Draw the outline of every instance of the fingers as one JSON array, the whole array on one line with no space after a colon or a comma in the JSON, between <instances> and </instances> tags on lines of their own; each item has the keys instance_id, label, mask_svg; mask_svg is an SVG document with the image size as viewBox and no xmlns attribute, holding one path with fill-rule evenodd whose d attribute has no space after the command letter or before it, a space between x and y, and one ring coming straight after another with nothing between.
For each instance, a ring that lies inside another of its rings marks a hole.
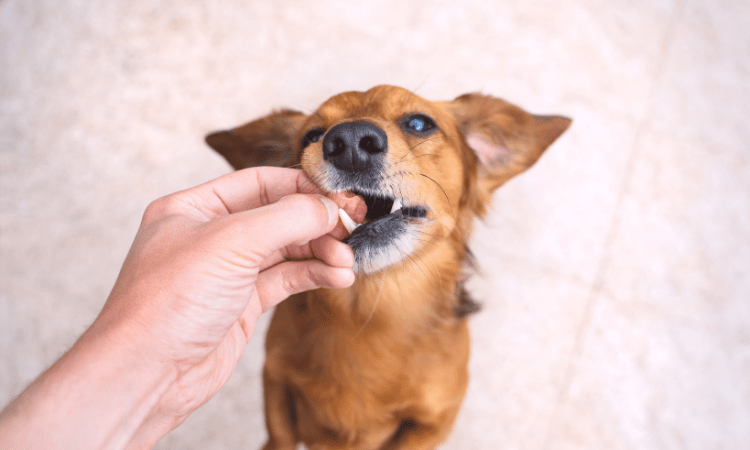
<instances>
[{"instance_id":1,"label":"fingers","mask_svg":"<svg viewBox=\"0 0 750 450\"><path fill-rule=\"evenodd\" d=\"M354 263L354 256L351 247L337 239L341 239L333 234L338 230L334 229L333 231L310 242L309 245L295 246L279 250L268 256L262 263L260 267L261 271L286 260L297 260L317 258L334 267L352 267Z\"/></svg>"},{"instance_id":2,"label":"fingers","mask_svg":"<svg viewBox=\"0 0 750 450\"><path fill-rule=\"evenodd\" d=\"M147 224L171 214L183 214L200 221L207 221L223 216L256 208L273 203L286 196L297 193L322 194L321 189L300 170L272 167L257 167L234 172L195 187L169 195L153 202L148 208L143 222Z\"/></svg>"},{"instance_id":3,"label":"fingers","mask_svg":"<svg viewBox=\"0 0 750 450\"><path fill-rule=\"evenodd\" d=\"M262 220L278 221L277 217L285 218L273 231L273 236L268 236L280 248L297 245L296 252L287 253L286 257L319 258L302 261L287 261L272 266L261 271L256 282L256 289L263 311L267 311L291 295L308 290L320 288L342 289L352 285L355 277L351 268L354 262L354 256L350 247L329 234L322 235L313 239L309 239L312 228L306 229L305 219L317 214L310 210L307 216L301 211L311 205L304 203L310 200L312 196L295 195L284 198L276 204L261 208L266 212ZM338 206L330 198L318 197L317 200L323 203L329 216L325 226L317 229L329 233L339 223L338 214ZM277 259L272 256L265 259L267 267L269 261ZM300 244L309 241L309 246ZM274 254L279 255L283 252L275 251ZM294 221L287 220L294 216ZM316 216L317 221L323 219Z\"/></svg>"},{"instance_id":4,"label":"fingers","mask_svg":"<svg viewBox=\"0 0 750 450\"><path fill-rule=\"evenodd\" d=\"M249 257L253 255L260 256L262 261L284 248L291 246L301 246L330 232L335 226L338 221L338 209L333 200L320 196L296 194L283 198L275 203L241 213L235 214L226 219L234 224L230 239L236 239L237 246L247 251Z\"/></svg>"},{"instance_id":5,"label":"fingers","mask_svg":"<svg viewBox=\"0 0 750 450\"><path fill-rule=\"evenodd\" d=\"M326 194L301 170L273 167L257 167L237 171L208 182L194 188L174 194L187 202L192 206L215 216L245 211L274 203L286 196L297 193L310 194ZM367 208L361 197L348 193L329 193L328 195L356 221L361 222L364 218Z\"/></svg>"},{"instance_id":6,"label":"fingers","mask_svg":"<svg viewBox=\"0 0 750 450\"><path fill-rule=\"evenodd\" d=\"M273 167L257 167L234 172L197 187L206 190L210 189L221 201L229 213L234 213L244 211L273 203L286 196L297 193L314 194L321 194L322 192L315 183L313 183L303 171L292 169Z\"/></svg>"},{"instance_id":7,"label":"fingers","mask_svg":"<svg viewBox=\"0 0 750 450\"><path fill-rule=\"evenodd\" d=\"M350 268L332 267L319 260L308 260L306 261L291 261L282 263L272 267L260 273L256 282L256 290L262 307L262 311L266 312L291 295L304 291L321 288L341 289L351 286L354 282L355 277L353 272Z\"/></svg>"},{"instance_id":8,"label":"fingers","mask_svg":"<svg viewBox=\"0 0 750 450\"><path fill-rule=\"evenodd\" d=\"M314 257L321 260L331 266L338 267L351 268L354 264L354 255L351 247L338 240L329 234L327 234L311 242L310 247Z\"/></svg>"},{"instance_id":9,"label":"fingers","mask_svg":"<svg viewBox=\"0 0 750 450\"><path fill-rule=\"evenodd\" d=\"M234 172L196 187L169 195L155 201L147 208L141 225L145 226L170 215L179 214L201 222L206 222L219 217L250 210L277 202L281 198L297 193L314 194L320 195L325 194L304 172L292 169L271 167L258 167ZM348 193L327 193L340 208L344 209L354 221L363 222L368 207L361 197ZM340 240L348 234L339 222L332 235Z\"/></svg>"},{"instance_id":10,"label":"fingers","mask_svg":"<svg viewBox=\"0 0 750 450\"><path fill-rule=\"evenodd\" d=\"M222 204L229 213L244 211L273 203L284 197L295 193L312 194L324 194L333 199L340 208L345 209L352 219L358 222L363 221L367 211L367 207L362 197L347 192L325 193L303 171L292 169L272 167L257 167L234 172L194 188L214 195L220 199Z\"/></svg>"}]
</instances>

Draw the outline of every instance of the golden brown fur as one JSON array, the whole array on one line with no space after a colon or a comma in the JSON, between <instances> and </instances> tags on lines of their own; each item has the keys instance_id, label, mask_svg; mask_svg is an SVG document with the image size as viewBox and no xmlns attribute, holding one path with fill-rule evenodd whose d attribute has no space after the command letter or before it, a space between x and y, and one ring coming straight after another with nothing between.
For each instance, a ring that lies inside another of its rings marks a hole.
<instances>
[{"instance_id":1,"label":"golden brown fur","mask_svg":"<svg viewBox=\"0 0 750 450\"><path fill-rule=\"evenodd\" d=\"M383 174L390 194L427 207L427 217L414 222L419 238L415 247L404 251L401 260L381 269L361 270L353 287L342 290L319 290L293 296L276 308L267 337L264 377L265 407L269 438L265 448L291 450L301 441L311 449L433 449L448 436L468 385L469 335L465 315L473 307L462 287L468 255L466 245L474 217L484 215L493 191L513 176L530 167L571 122L568 118L534 116L500 99L471 93L449 102L429 102L404 89L382 85L365 92L347 92L330 98L312 115L283 110L229 131L210 134L206 141L238 169L261 164L300 166L324 189L331 190L330 171L318 141L302 149L301 139L310 129L330 130L334 125L357 120L375 124L387 133L388 147ZM433 119L438 129L427 137L413 134L403 127L403 117L417 112Z\"/></svg>"}]
</instances>

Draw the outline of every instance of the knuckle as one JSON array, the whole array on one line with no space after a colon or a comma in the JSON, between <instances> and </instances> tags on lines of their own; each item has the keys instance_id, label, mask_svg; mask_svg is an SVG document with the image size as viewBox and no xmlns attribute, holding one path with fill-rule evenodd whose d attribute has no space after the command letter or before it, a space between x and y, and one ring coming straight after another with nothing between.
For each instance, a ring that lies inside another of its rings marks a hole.
<instances>
[{"instance_id":1,"label":"knuckle","mask_svg":"<svg viewBox=\"0 0 750 450\"><path fill-rule=\"evenodd\" d=\"M286 296L292 295L303 291L317 287L319 283L315 282L317 277L313 268L312 265L306 264L295 267L294 269L286 271L282 274L282 288Z\"/></svg>"},{"instance_id":2,"label":"knuckle","mask_svg":"<svg viewBox=\"0 0 750 450\"><path fill-rule=\"evenodd\" d=\"M150 222L164 216L166 212L167 208L167 200L163 197L153 201L146 207L144 214L144 221Z\"/></svg>"},{"instance_id":3,"label":"knuckle","mask_svg":"<svg viewBox=\"0 0 750 450\"><path fill-rule=\"evenodd\" d=\"M293 271L282 271L281 284L284 295L286 297L293 294L297 292L296 288L298 284L295 276Z\"/></svg>"},{"instance_id":4,"label":"knuckle","mask_svg":"<svg viewBox=\"0 0 750 450\"><path fill-rule=\"evenodd\" d=\"M317 269L316 271L315 265L310 264L306 269L305 278L310 289L311 288L315 288L323 286L321 274Z\"/></svg>"},{"instance_id":5,"label":"knuckle","mask_svg":"<svg viewBox=\"0 0 750 450\"><path fill-rule=\"evenodd\" d=\"M143 223L152 223L159 220L176 213L180 208L181 202L173 195L169 195L153 201L146 207L143 218Z\"/></svg>"}]
</instances>

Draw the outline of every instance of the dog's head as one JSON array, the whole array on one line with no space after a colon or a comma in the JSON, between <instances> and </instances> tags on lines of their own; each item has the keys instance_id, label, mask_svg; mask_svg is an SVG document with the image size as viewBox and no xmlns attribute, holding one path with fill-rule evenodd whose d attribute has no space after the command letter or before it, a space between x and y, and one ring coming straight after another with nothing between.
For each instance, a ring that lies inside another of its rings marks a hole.
<instances>
[{"instance_id":1,"label":"dog's head","mask_svg":"<svg viewBox=\"0 0 750 450\"><path fill-rule=\"evenodd\" d=\"M419 249L425 253L462 251L474 217L483 215L495 189L536 162L546 148L566 130L571 120L560 116L536 116L500 99L478 94L467 94L448 102L428 101L404 89L391 86L379 86L364 92L346 92L330 98L313 114L282 110L234 129L210 134L205 138L208 144L226 158L235 169L264 165L300 167L324 190L331 192L351 192L362 196L367 204L367 213L363 224L354 231L347 241L354 251L359 272L373 273L404 260L413 260L412 254Z\"/></svg>"}]
</instances>

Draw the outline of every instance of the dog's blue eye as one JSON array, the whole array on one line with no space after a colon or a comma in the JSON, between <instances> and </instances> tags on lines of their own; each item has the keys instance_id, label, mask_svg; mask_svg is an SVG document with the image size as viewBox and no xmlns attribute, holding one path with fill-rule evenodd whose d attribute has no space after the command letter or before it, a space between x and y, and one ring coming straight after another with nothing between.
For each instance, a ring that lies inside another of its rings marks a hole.
<instances>
[{"instance_id":1,"label":"dog's blue eye","mask_svg":"<svg viewBox=\"0 0 750 450\"><path fill-rule=\"evenodd\" d=\"M421 114L413 114L402 119L401 124L404 131L420 136L428 134L437 127L434 121L428 116Z\"/></svg>"}]
</instances>

